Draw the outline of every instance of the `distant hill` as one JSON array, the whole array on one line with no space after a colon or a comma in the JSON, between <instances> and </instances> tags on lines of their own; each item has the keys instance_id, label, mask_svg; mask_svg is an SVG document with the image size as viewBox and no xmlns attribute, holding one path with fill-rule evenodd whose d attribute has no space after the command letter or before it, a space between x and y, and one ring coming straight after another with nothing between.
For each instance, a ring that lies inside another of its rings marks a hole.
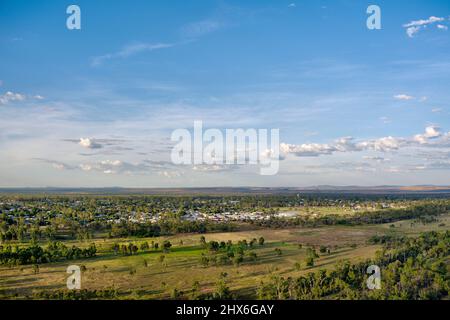
<instances>
[{"instance_id":1,"label":"distant hill","mask_svg":"<svg viewBox=\"0 0 450 320\"><path fill-rule=\"evenodd\" d=\"M118 187L110 188L55 188L51 187L43 188L0 188L0 193L7 194L78 194L117 195L123 194L152 195L184 195L189 194L216 195L249 194L295 194L299 193L308 194L388 194L450 194L450 186L434 186L430 185L416 186L375 186L371 187L363 186L332 186L324 185L322 186L300 187L279 187L275 188L261 187L226 187L204 188L122 188Z\"/></svg>"}]
</instances>

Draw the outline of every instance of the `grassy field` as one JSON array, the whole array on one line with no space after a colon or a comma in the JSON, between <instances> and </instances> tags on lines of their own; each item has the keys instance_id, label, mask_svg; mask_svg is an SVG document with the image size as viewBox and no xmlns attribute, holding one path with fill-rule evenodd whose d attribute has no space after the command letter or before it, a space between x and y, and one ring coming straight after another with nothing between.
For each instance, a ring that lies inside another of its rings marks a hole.
<instances>
[{"instance_id":1,"label":"grassy field","mask_svg":"<svg viewBox=\"0 0 450 320\"><path fill-rule=\"evenodd\" d=\"M440 216L440 221L426 224L417 223L411 224L410 220L397 222L393 224L354 226L336 226L312 228L268 229L261 230L206 234L206 241L229 241L250 240L254 238L265 237L265 244L261 246L257 244L252 250L258 255L256 261L246 260L239 266L232 265L203 267L200 262L201 254L208 251L200 246L200 234L183 234L169 237L140 239L97 239L87 242L67 241L65 245L87 246L94 241L98 249L97 257L88 259L67 261L40 265L39 272L35 273L34 266L0 267L0 298L30 298L38 291L65 289L67 276L66 270L69 265L85 266L86 270L82 273L82 288L92 290L116 288L120 293L120 298L129 299L168 299L174 288L184 292L183 297L189 298L194 283L198 281L202 292L213 291L222 271L228 273L227 282L231 290L241 298L255 298L255 287L275 273L285 277L296 276L320 269L332 268L338 261L349 260L353 262L373 257L380 246L368 245L367 239L376 234L395 234L412 236L424 231L435 230L448 230L450 225L450 215ZM122 244L131 242L138 245L144 241L160 242L167 239L173 244L169 254L158 251L139 252L131 256L116 255L110 250L114 242ZM306 248L311 245L317 248L322 245L329 247L332 252L321 254L315 262L315 267L305 267ZM164 262L159 261L161 254L165 256ZM275 248L281 249L281 256L276 252ZM295 267L295 263L300 263L301 269Z\"/></svg>"}]
</instances>

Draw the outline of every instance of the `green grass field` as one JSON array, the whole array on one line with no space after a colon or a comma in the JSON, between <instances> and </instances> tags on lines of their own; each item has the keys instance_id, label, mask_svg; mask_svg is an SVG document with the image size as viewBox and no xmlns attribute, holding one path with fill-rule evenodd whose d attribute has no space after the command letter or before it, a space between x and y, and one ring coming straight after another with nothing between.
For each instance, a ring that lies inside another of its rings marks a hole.
<instances>
[{"instance_id":1,"label":"green grass field","mask_svg":"<svg viewBox=\"0 0 450 320\"><path fill-rule=\"evenodd\" d=\"M241 265L202 266L200 262L201 255L208 251L200 246L200 234L183 234L164 238L98 239L87 242L68 241L65 245L87 246L94 241L98 249L97 257L88 259L67 261L40 265L39 272L35 273L33 266L0 267L0 298L30 298L39 291L49 291L66 288L67 275L66 270L69 265L85 266L86 270L82 274L82 289L97 290L114 288L120 291L120 299L168 299L174 288L183 292L183 297L189 298L193 285L197 281L203 293L213 291L221 273L226 271L229 288L240 298L255 298L256 287L274 273L287 277L296 276L320 269L333 268L334 264L342 260L357 261L373 257L380 246L367 244L368 238L376 234L389 234L414 235L427 230L449 230L450 215L443 215L439 221L427 224L411 223L411 221L400 221L393 224L357 226L340 226L309 228L272 229L206 234L206 241L229 241L250 240L254 238L264 237L266 241L263 246L255 245L253 250L257 255L256 262L246 258ZM114 242L122 244L131 242L138 245L144 241L160 242L167 239L174 245L168 254L153 250L146 252L138 251L137 255L127 256L112 253L111 247ZM322 254L316 259L314 267L305 267L306 247L313 246L317 248L322 245L329 247L332 252ZM274 248L281 248L282 254L278 255ZM160 262L160 255L165 255L164 261ZM300 268L296 268L295 263L300 263Z\"/></svg>"}]
</instances>

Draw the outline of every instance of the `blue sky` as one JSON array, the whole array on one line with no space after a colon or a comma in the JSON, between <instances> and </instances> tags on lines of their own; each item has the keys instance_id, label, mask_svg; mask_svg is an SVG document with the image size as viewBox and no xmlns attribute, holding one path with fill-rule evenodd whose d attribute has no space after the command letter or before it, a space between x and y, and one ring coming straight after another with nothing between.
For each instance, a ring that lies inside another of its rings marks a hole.
<instances>
[{"instance_id":1,"label":"blue sky","mask_svg":"<svg viewBox=\"0 0 450 320\"><path fill-rule=\"evenodd\" d=\"M129 187L232 186L273 186L417 184L448 184L450 164L450 37L450 2L446 1L174 1L3 1L0 7L0 186L125 186ZM170 163L170 133L176 128L192 128L194 120L202 120L207 128L280 128L283 155L278 176L262 177L252 167L177 167ZM382 30L368 30L366 9L371 3L381 7ZM81 30L67 30L66 7L76 3L81 9Z\"/></svg>"}]
</instances>

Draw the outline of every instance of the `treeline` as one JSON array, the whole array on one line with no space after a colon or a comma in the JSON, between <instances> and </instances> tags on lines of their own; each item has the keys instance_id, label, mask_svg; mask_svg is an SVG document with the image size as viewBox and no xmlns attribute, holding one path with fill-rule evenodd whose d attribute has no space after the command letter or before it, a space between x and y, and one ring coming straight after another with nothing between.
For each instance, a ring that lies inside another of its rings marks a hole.
<instances>
[{"instance_id":1,"label":"treeline","mask_svg":"<svg viewBox=\"0 0 450 320\"><path fill-rule=\"evenodd\" d=\"M206 267L211 266L217 266L233 264L237 266L241 264L245 261L254 262L258 259L256 252L250 250L258 246L263 246L265 241L262 236L258 239L254 238L249 241L245 240L240 240L234 245L231 240L218 242L216 241L206 241L205 237L202 236L200 241L202 246L207 252L202 253L200 262L202 266Z\"/></svg>"},{"instance_id":2,"label":"treeline","mask_svg":"<svg viewBox=\"0 0 450 320\"><path fill-rule=\"evenodd\" d=\"M387 238L382 251L378 252L375 259L356 264L352 264L348 262L342 262L332 271L322 270L296 278L275 276L269 281L261 284L257 290L258 299L388 299L417 300L448 299L450 290L450 272L447 264L450 254L450 231L441 233L433 232L425 233L414 239L404 239L400 241L396 238L391 242ZM368 290L367 285L367 280L370 275L366 273L370 265L378 265L381 270L381 289Z\"/></svg>"},{"instance_id":3,"label":"treeline","mask_svg":"<svg viewBox=\"0 0 450 320\"><path fill-rule=\"evenodd\" d=\"M313 227L323 225L351 225L374 224L378 224L389 223L401 220L416 219L423 221L436 220L437 216L450 212L450 201L434 201L426 203L419 204L406 208L386 209L374 211L357 213L351 216L335 215L329 215L316 218L306 216L292 219L276 218L273 217L267 220L251 221L251 223L262 227L271 228L282 228L292 226L308 226Z\"/></svg>"},{"instance_id":4,"label":"treeline","mask_svg":"<svg viewBox=\"0 0 450 320\"><path fill-rule=\"evenodd\" d=\"M187 221L177 220L162 221L155 223L148 223L142 224L138 223L124 222L110 226L106 226L110 238L119 238L132 236L135 237L154 237L172 235L180 233L197 233L220 232L226 232L233 231L236 226L232 223L217 223L202 221Z\"/></svg>"},{"instance_id":5,"label":"treeline","mask_svg":"<svg viewBox=\"0 0 450 320\"><path fill-rule=\"evenodd\" d=\"M96 256L97 250L95 244L92 244L88 247L83 249L75 246L68 247L60 242L52 242L46 247L42 247L38 245L34 245L27 247L21 247L15 246L14 248L9 245L7 246L0 246L0 264L7 265L12 265L40 264L64 260L70 260L84 258L88 258Z\"/></svg>"},{"instance_id":6,"label":"treeline","mask_svg":"<svg viewBox=\"0 0 450 320\"><path fill-rule=\"evenodd\" d=\"M138 237L155 237L172 235L182 233L197 233L220 232L227 232L235 230L236 226L234 223L218 223L206 221L187 221L179 219L172 219L162 220L157 223L140 223L123 221L120 223L109 224L99 221L95 221L87 225L81 225L77 222L58 219L50 220L54 224L65 225L65 228L61 230L51 224L44 227L36 225L25 225L18 222L9 225L0 219L0 244L7 241L30 242L35 242L45 240L51 241L70 238L82 241L92 239L96 233L101 232L107 233L109 238Z\"/></svg>"},{"instance_id":7,"label":"treeline","mask_svg":"<svg viewBox=\"0 0 450 320\"><path fill-rule=\"evenodd\" d=\"M139 244L130 243L124 244L114 243L111 248L115 255L119 254L126 255L133 255L137 254L139 250L142 252L148 252L150 249L155 251L161 249L162 252L166 253L170 252L170 248L172 247L172 242L165 240L160 243L154 242L152 240L150 244L145 241Z\"/></svg>"}]
</instances>

